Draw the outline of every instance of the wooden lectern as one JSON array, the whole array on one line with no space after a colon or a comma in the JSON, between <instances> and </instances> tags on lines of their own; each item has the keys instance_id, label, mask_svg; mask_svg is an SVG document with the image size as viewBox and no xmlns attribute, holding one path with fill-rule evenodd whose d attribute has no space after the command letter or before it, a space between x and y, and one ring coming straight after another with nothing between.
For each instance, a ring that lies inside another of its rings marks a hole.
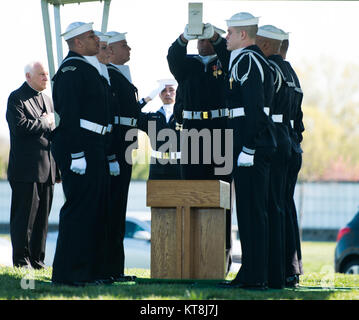
<instances>
[{"instance_id":1,"label":"wooden lectern","mask_svg":"<svg viewBox=\"0 0 359 320\"><path fill-rule=\"evenodd\" d=\"M147 185L147 206L151 206L151 278L164 279L224 279L226 272L225 254L226 238L226 220L225 209L230 209L230 184L225 182L216 180L148 180Z\"/></svg>"}]
</instances>

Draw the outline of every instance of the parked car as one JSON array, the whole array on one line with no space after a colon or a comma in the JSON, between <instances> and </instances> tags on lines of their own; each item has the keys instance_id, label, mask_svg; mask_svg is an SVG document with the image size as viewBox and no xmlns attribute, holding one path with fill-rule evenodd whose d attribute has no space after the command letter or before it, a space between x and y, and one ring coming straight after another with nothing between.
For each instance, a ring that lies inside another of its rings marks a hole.
<instances>
[{"instance_id":1,"label":"parked car","mask_svg":"<svg viewBox=\"0 0 359 320\"><path fill-rule=\"evenodd\" d=\"M151 228L150 213L147 214L133 213L128 212L126 219L126 229L124 242L125 254L125 268L137 268L150 269L151 245Z\"/></svg>"},{"instance_id":2,"label":"parked car","mask_svg":"<svg viewBox=\"0 0 359 320\"><path fill-rule=\"evenodd\" d=\"M359 274L359 211L350 222L343 228L339 230L337 237L337 243L335 251L335 272L350 274Z\"/></svg>"}]
</instances>

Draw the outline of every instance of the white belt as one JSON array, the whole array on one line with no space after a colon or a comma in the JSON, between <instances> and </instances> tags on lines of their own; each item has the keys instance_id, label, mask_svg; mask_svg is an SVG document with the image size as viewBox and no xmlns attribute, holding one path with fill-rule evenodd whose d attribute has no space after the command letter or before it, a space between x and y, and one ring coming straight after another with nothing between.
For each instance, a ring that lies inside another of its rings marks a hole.
<instances>
[{"instance_id":1,"label":"white belt","mask_svg":"<svg viewBox=\"0 0 359 320\"><path fill-rule=\"evenodd\" d=\"M192 120L195 119L195 120L208 119L209 117L208 112L196 111L190 111L184 110L183 113L183 118L186 119Z\"/></svg>"},{"instance_id":2,"label":"white belt","mask_svg":"<svg viewBox=\"0 0 359 320\"><path fill-rule=\"evenodd\" d=\"M266 115L269 116L270 112L270 108L269 107L265 107L263 108Z\"/></svg>"},{"instance_id":3,"label":"white belt","mask_svg":"<svg viewBox=\"0 0 359 320\"><path fill-rule=\"evenodd\" d=\"M290 120L291 127L294 128L294 120Z\"/></svg>"},{"instance_id":4,"label":"white belt","mask_svg":"<svg viewBox=\"0 0 359 320\"><path fill-rule=\"evenodd\" d=\"M113 128L112 124L109 124L107 127L107 132L110 133L111 133Z\"/></svg>"},{"instance_id":5,"label":"white belt","mask_svg":"<svg viewBox=\"0 0 359 320\"><path fill-rule=\"evenodd\" d=\"M227 117L232 118L238 117L245 116L244 108L243 107L239 107L241 108L229 109L229 116Z\"/></svg>"},{"instance_id":6,"label":"white belt","mask_svg":"<svg viewBox=\"0 0 359 320\"><path fill-rule=\"evenodd\" d=\"M119 122L121 125L125 125L135 127L137 126L137 119L135 118L124 117L120 117Z\"/></svg>"},{"instance_id":7,"label":"white belt","mask_svg":"<svg viewBox=\"0 0 359 320\"><path fill-rule=\"evenodd\" d=\"M281 114L273 114L272 117L273 122L280 123L284 122L283 121L283 115Z\"/></svg>"},{"instance_id":8,"label":"white belt","mask_svg":"<svg viewBox=\"0 0 359 320\"><path fill-rule=\"evenodd\" d=\"M229 112L228 108L223 108L225 109L218 109L209 111L211 112L212 119L213 118L227 117L229 116Z\"/></svg>"},{"instance_id":9,"label":"white belt","mask_svg":"<svg viewBox=\"0 0 359 320\"><path fill-rule=\"evenodd\" d=\"M114 116L114 124L119 124L119 117L118 116Z\"/></svg>"},{"instance_id":10,"label":"white belt","mask_svg":"<svg viewBox=\"0 0 359 320\"><path fill-rule=\"evenodd\" d=\"M88 121L89 120L80 119L80 127L88 130L99 134L104 135L106 134L108 129L107 126L99 125L99 124Z\"/></svg>"},{"instance_id":11,"label":"white belt","mask_svg":"<svg viewBox=\"0 0 359 320\"><path fill-rule=\"evenodd\" d=\"M192 111L184 110L183 113L183 119L196 120L211 119L215 118L226 117L230 114L227 108L222 108L224 109L218 109L206 111Z\"/></svg>"},{"instance_id":12,"label":"white belt","mask_svg":"<svg viewBox=\"0 0 359 320\"><path fill-rule=\"evenodd\" d=\"M152 150L151 152L151 156L158 159L180 159L181 157L181 152L163 152Z\"/></svg>"}]
</instances>

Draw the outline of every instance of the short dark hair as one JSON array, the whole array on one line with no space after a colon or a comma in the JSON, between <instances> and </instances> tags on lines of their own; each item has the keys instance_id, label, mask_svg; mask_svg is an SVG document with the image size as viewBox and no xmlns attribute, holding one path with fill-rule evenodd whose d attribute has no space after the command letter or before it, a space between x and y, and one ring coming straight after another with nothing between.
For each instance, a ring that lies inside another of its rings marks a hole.
<instances>
[{"instance_id":1,"label":"short dark hair","mask_svg":"<svg viewBox=\"0 0 359 320\"><path fill-rule=\"evenodd\" d=\"M256 35L258 31L258 25L251 25L249 26L242 26L234 27L238 30L236 31L240 31L242 30L246 31L250 39L255 39Z\"/></svg>"},{"instance_id":2,"label":"short dark hair","mask_svg":"<svg viewBox=\"0 0 359 320\"><path fill-rule=\"evenodd\" d=\"M282 41L280 49L280 52L285 54L286 53L287 53L289 45L289 41L290 40L286 39Z\"/></svg>"},{"instance_id":3,"label":"short dark hair","mask_svg":"<svg viewBox=\"0 0 359 320\"><path fill-rule=\"evenodd\" d=\"M75 37L71 38L67 40L66 41L70 50L72 50L75 46Z\"/></svg>"},{"instance_id":4,"label":"short dark hair","mask_svg":"<svg viewBox=\"0 0 359 320\"><path fill-rule=\"evenodd\" d=\"M74 49L75 45L75 40L76 38L81 40L85 38L86 37L85 34L87 33L83 33L78 35L77 35L67 40L66 40L68 44L70 50Z\"/></svg>"}]
</instances>

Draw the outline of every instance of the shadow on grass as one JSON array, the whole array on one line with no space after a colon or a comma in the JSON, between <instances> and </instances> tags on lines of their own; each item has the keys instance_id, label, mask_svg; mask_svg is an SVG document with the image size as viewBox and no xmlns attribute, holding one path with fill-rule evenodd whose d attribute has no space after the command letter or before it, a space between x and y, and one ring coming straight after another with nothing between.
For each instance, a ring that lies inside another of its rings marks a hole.
<instances>
[{"instance_id":1,"label":"shadow on grass","mask_svg":"<svg viewBox=\"0 0 359 320\"><path fill-rule=\"evenodd\" d=\"M36 300L41 299L45 300L90 299L113 300L111 299L130 300L137 300L144 299L155 300L159 299L182 300L210 300L214 299L225 300L275 300L279 299L320 300L328 300L334 293L341 292L346 292L350 293L353 289L345 288L331 288L327 289L319 287L301 287L297 289L284 289L280 290L270 289L263 291L218 288L215 281L209 282L186 282L182 283L178 282L173 283L129 282L117 283L110 285L106 285L79 287L53 285L48 276L36 275L35 280L23 278L18 274L0 274L0 299L23 299Z\"/></svg>"}]
</instances>

